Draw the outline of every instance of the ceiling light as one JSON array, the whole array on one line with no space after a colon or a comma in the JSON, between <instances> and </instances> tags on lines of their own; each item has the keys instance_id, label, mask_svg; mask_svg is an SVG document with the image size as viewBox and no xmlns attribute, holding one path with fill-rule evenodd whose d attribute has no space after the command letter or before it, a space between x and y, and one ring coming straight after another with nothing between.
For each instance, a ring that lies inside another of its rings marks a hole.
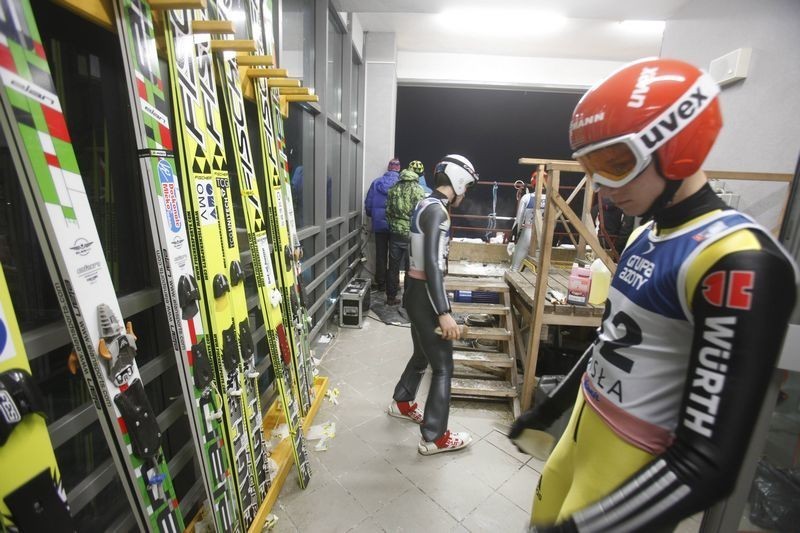
<instances>
[{"instance_id":1,"label":"ceiling light","mask_svg":"<svg viewBox=\"0 0 800 533\"><path fill-rule=\"evenodd\" d=\"M637 33L663 33L665 26L665 21L657 20L624 20L619 23L620 28L626 31Z\"/></svg>"},{"instance_id":2,"label":"ceiling light","mask_svg":"<svg viewBox=\"0 0 800 533\"><path fill-rule=\"evenodd\" d=\"M525 33L537 34L543 31L559 29L565 25L568 19L559 13L527 10L508 10L454 9L441 12L437 17L441 25L455 32L494 34L504 35Z\"/></svg>"}]
</instances>

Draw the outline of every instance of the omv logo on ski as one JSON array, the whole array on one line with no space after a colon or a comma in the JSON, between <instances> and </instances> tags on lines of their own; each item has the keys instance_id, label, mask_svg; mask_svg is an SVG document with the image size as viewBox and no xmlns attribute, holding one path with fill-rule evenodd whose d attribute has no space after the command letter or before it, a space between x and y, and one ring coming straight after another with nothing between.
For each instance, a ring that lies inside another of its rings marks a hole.
<instances>
[{"instance_id":1,"label":"omv logo on ski","mask_svg":"<svg viewBox=\"0 0 800 533\"><path fill-rule=\"evenodd\" d=\"M178 194L174 171L168 161L164 159L160 159L157 167L164 200L164 208L168 218L171 231L175 233L179 232L182 226L182 222L179 203L177 195Z\"/></svg>"}]
</instances>

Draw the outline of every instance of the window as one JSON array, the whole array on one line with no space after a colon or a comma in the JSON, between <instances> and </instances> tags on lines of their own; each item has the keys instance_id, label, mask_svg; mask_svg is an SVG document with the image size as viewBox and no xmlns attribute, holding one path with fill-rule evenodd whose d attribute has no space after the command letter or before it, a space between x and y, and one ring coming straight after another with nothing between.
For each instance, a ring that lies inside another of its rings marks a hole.
<instances>
[{"instance_id":1,"label":"window","mask_svg":"<svg viewBox=\"0 0 800 533\"><path fill-rule=\"evenodd\" d=\"M342 121L342 80L343 58L342 46L343 40L343 34L338 22L335 18L334 14L329 12L328 19L328 44L326 98L326 108L330 117L334 118L338 121Z\"/></svg>"},{"instance_id":2,"label":"window","mask_svg":"<svg viewBox=\"0 0 800 533\"><path fill-rule=\"evenodd\" d=\"M350 174L349 183L350 181L349 210L350 212L355 211L360 208L359 197L359 189L358 185L360 181L360 173L359 168L361 149L361 144L354 140L351 142L350 157L350 164L349 168Z\"/></svg>"},{"instance_id":3,"label":"window","mask_svg":"<svg viewBox=\"0 0 800 533\"><path fill-rule=\"evenodd\" d=\"M329 219L340 215L341 167L341 162L342 134L336 129L329 126L327 130L328 134L327 151L326 206L326 218Z\"/></svg>"},{"instance_id":4,"label":"window","mask_svg":"<svg viewBox=\"0 0 800 533\"><path fill-rule=\"evenodd\" d=\"M281 68L287 68L291 76L303 78L303 86L314 87L315 77L314 71L315 59L315 33L314 0L283 0L282 5L282 21L283 31L280 55Z\"/></svg>"},{"instance_id":5,"label":"window","mask_svg":"<svg viewBox=\"0 0 800 533\"><path fill-rule=\"evenodd\" d=\"M361 90L359 82L362 64L355 50L353 50L352 57L351 82L350 89L350 128L353 133L359 133L359 102Z\"/></svg>"},{"instance_id":6,"label":"window","mask_svg":"<svg viewBox=\"0 0 800 533\"><path fill-rule=\"evenodd\" d=\"M296 104L292 104L288 119L284 122L284 130L292 193L292 199L294 203L295 217L297 227L302 228L314 224L314 202L315 198L314 179L314 144L315 140L314 131L314 116Z\"/></svg>"}]
</instances>

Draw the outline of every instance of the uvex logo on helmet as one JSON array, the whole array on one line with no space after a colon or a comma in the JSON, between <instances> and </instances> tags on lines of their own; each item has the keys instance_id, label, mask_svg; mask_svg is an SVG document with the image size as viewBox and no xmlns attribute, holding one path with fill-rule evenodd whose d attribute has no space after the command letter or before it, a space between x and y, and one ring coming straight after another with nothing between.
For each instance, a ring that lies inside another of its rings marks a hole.
<instances>
[{"instance_id":1,"label":"uvex logo on helmet","mask_svg":"<svg viewBox=\"0 0 800 533\"><path fill-rule=\"evenodd\" d=\"M710 105L714 98L720 91L719 87L708 74L703 73L688 90L669 107L642 129L636 140L641 143L642 150L646 153L651 153L667 142L682 130Z\"/></svg>"}]
</instances>

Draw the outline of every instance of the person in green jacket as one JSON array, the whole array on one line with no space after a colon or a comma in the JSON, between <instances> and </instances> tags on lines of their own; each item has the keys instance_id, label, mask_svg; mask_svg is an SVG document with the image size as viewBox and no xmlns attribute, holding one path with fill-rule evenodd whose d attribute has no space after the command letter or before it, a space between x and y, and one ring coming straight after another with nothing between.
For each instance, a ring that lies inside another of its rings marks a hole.
<instances>
[{"instance_id":1,"label":"person in green jacket","mask_svg":"<svg viewBox=\"0 0 800 533\"><path fill-rule=\"evenodd\" d=\"M411 215L417 203L427 195L419 182L419 176L424 174L424 165L419 161L412 161L407 169L403 170L400 174L398 182L389 189L386 207L386 218L390 229L389 248L389 260L386 287L386 305L395 305L399 304L398 294L399 290L399 273L401 269L407 272L409 259L408 252Z\"/></svg>"}]
</instances>

